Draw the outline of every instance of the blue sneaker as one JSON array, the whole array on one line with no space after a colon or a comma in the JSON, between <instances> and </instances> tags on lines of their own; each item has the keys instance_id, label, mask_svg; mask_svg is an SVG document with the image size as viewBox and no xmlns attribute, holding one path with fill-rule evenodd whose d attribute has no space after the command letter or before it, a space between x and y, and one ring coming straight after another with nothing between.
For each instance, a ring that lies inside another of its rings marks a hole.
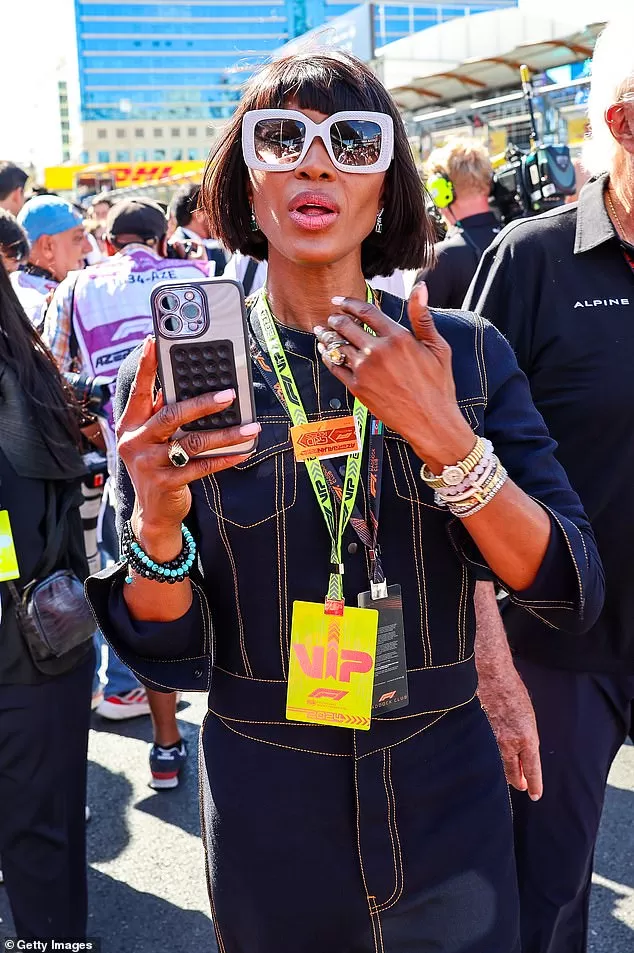
<instances>
[{"instance_id":1,"label":"blue sneaker","mask_svg":"<svg viewBox=\"0 0 634 953\"><path fill-rule=\"evenodd\" d=\"M176 747L164 748L156 744L151 745L149 757L151 774L150 786L154 789L170 789L178 786L180 773L185 763L187 756L187 749L185 741L181 739L180 745Z\"/></svg>"}]
</instances>

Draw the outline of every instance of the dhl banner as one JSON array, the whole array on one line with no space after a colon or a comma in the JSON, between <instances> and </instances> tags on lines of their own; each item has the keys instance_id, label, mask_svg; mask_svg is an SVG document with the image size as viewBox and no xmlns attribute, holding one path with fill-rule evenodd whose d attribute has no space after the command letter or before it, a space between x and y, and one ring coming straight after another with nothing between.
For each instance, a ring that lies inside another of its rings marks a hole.
<instances>
[{"instance_id":1,"label":"dhl banner","mask_svg":"<svg viewBox=\"0 0 634 953\"><path fill-rule=\"evenodd\" d=\"M98 173L110 173L114 178L116 187L120 188L144 184L157 180L188 173L202 172L205 163L198 161L151 161L139 163L105 163L85 165L63 165L44 168L45 188L54 191L71 191L76 188L77 178L83 174Z\"/></svg>"}]
</instances>

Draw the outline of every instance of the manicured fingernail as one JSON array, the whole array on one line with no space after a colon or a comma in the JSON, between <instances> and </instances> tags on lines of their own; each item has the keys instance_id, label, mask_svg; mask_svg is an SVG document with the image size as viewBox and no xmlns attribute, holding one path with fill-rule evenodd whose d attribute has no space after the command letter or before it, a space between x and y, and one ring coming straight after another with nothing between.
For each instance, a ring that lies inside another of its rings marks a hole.
<instances>
[{"instance_id":1,"label":"manicured fingernail","mask_svg":"<svg viewBox=\"0 0 634 953\"><path fill-rule=\"evenodd\" d=\"M241 435L246 436L252 436L258 434L261 430L261 425L257 422L250 423L240 426L239 431Z\"/></svg>"},{"instance_id":2,"label":"manicured fingernail","mask_svg":"<svg viewBox=\"0 0 634 953\"><path fill-rule=\"evenodd\" d=\"M236 395L235 391L232 389L229 389L217 392L213 395L214 402L220 404L229 402L235 399Z\"/></svg>"},{"instance_id":3,"label":"manicured fingernail","mask_svg":"<svg viewBox=\"0 0 634 953\"><path fill-rule=\"evenodd\" d=\"M328 323L330 326L337 325L342 322L344 316L340 315L331 315L328 319Z\"/></svg>"},{"instance_id":4,"label":"manicured fingernail","mask_svg":"<svg viewBox=\"0 0 634 953\"><path fill-rule=\"evenodd\" d=\"M325 329L325 328L319 325L316 325L313 330L315 335L318 336L323 333L324 333Z\"/></svg>"},{"instance_id":5,"label":"manicured fingernail","mask_svg":"<svg viewBox=\"0 0 634 953\"><path fill-rule=\"evenodd\" d=\"M541 799L541 795L534 794L532 794L531 793L530 798L533 802L539 801Z\"/></svg>"},{"instance_id":6,"label":"manicured fingernail","mask_svg":"<svg viewBox=\"0 0 634 953\"><path fill-rule=\"evenodd\" d=\"M335 296L331 298L331 302L336 305L341 305L345 301L345 297L341 296Z\"/></svg>"},{"instance_id":7,"label":"manicured fingernail","mask_svg":"<svg viewBox=\"0 0 634 953\"><path fill-rule=\"evenodd\" d=\"M318 344L318 351L321 355L322 354L326 351L325 344L324 346L321 342L319 343Z\"/></svg>"}]
</instances>

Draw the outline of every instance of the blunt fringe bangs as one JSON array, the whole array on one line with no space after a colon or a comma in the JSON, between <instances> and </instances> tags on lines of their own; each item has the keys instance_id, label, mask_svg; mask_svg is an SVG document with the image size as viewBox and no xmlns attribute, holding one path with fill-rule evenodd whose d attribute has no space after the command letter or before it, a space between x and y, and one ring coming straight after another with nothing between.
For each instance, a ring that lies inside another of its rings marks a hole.
<instances>
[{"instance_id":1,"label":"blunt fringe bangs","mask_svg":"<svg viewBox=\"0 0 634 953\"><path fill-rule=\"evenodd\" d=\"M385 113L393 117L395 138L393 161L386 174L382 234L372 233L362 242L362 268L366 278L390 274L397 269L416 269L432 264L435 234L425 209L424 192L398 110L383 84L362 61L347 53L327 51L295 54L269 63L246 84L240 104L217 145L210 155L205 169L201 191L201 202L207 213L213 234L232 252L239 251L261 261L268 257L268 243L263 233L250 230L250 205L248 187L248 170L242 157L241 130L243 114L254 109L282 108L294 102L300 109L313 110L329 115L339 111L359 109Z\"/></svg>"}]
</instances>

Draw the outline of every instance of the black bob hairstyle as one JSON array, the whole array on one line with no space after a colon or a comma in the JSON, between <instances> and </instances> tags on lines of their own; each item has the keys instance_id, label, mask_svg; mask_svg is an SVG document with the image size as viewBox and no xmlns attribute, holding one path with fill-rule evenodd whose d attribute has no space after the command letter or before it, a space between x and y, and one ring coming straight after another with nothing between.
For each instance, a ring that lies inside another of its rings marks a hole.
<instances>
[{"instance_id":1,"label":"black bob hairstyle","mask_svg":"<svg viewBox=\"0 0 634 953\"><path fill-rule=\"evenodd\" d=\"M247 83L238 108L207 163L201 191L201 203L208 215L212 233L232 252L238 250L261 261L268 257L268 243L261 231L253 232L250 227L250 203L248 187L248 171L242 155L241 136L242 116L251 109L282 108L292 103L301 109L314 110L330 116L335 112L355 109L385 113L393 118L395 135L394 158L385 177L383 227L382 233L373 232L362 242L362 269L366 278L390 274L396 269L415 269L431 264L435 235L425 209L424 192L399 113L389 94L380 81L362 61L345 52L322 51L295 54L270 62Z\"/></svg>"}]
</instances>

